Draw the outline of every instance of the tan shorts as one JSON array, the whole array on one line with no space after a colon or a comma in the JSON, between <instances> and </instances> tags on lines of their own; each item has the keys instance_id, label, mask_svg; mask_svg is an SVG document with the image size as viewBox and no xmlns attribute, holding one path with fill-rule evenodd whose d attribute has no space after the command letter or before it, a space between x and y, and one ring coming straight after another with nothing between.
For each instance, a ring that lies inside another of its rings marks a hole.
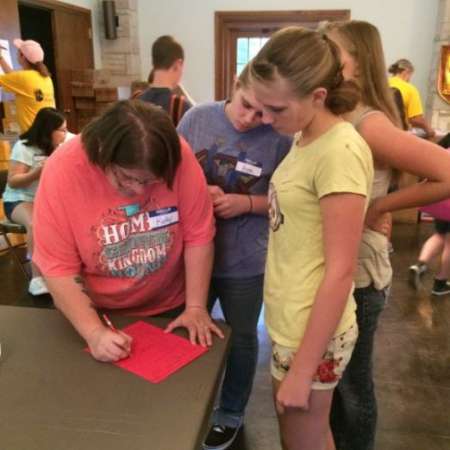
<instances>
[{"instance_id":1,"label":"tan shorts","mask_svg":"<svg viewBox=\"0 0 450 450\"><path fill-rule=\"evenodd\" d=\"M345 332L333 338L330 342L313 378L312 389L317 390L325 390L335 388L339 381L350 359L358 337L358 328L356 323ZM286 347L273 342L272 346L271 375L276 379L281 381L288 371L293 358L298 348Z\"/></svg>"}]
</instances>

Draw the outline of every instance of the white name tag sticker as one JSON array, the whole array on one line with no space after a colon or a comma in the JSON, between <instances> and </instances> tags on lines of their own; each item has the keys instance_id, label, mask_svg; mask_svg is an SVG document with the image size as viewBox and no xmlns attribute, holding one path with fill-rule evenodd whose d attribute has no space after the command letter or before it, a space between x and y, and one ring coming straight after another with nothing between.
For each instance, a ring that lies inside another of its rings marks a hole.
<instances>
[{"instance_id":1,"label":"white name tag sticker","mask_svg":"<svg viewBox=\"0 0 450 450\"><path fill-rule=\"evenodd\" d=\"M149 212L149 217L151 228L154 229L162 228L179 222L179 215L178 211L176 207L169 207Z\"/></svg>"},{"instance_id":2,"label":"white name tag sticker","mask_svg":"<svg viewBox=\"0 0 450 450\"><path fill-rule=\"evenodd\" d=\"M257 176L255 177L260 177L262 173L262 167L258 166L258 165L247 162L242 161L238 161L235 168L236 171L250 175Z\"/></svg>"}]
</instances>

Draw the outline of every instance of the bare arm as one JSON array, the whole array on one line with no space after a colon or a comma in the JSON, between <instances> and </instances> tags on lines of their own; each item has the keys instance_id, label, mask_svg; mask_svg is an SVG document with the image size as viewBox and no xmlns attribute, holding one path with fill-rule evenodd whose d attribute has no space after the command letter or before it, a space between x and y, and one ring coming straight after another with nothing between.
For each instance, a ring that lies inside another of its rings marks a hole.
<instances>
[{"instance_id":1,"label":"bare arm","mask_svg":"<svg viewBox=\"0 0 450 450\"><path fill-rule=\"evenodd\" d=\"M345 308L352 285L359 245L363 226L365 197L355 194L336 194L326 196L319 201L322 215L325 262L325 273L316 294L314 302L302 342L294 358L290 368L280 387L277 396L277 404L280 412L286 407L294 407L307 408L312 379L327 347L337 328Z\"/></svg>"},{"instance_id":2,"label":"bare arm","mask_svg":"<svg viewBox=\"0 0 450 450\"><path fill-rule=\"evenodd\" d=\"M3 47L1 47L0 52L0 66L5 74L13 71L12 67L11 67L3 57L3 56L1 53L1 49L3 49Z\"/></svg>"},{"instance_id":3,"label":"bare arm","mask_svg":"<svg viewBox=\"0 0 450 450\"><path fill-rule=\"evenodd\" d=\"M205 245L199 246L186 247L184 251L186 286L186 308L194 307L198 307L206 309L207 300L214 256L214 247L212 242Z\"/></svg>"},{"instance_id":4,"label":"bare arm","mask_svg":"<svg viewBox=\"0 0 450 450\"><path fill-rule=\"evenodd\" d=\"M225 219L236 217L245 214L268 215L268 210L267 195L225 194L223 196L217 197L213 200L214 208L214 212L216 216Z\"/></svg>"},{"instance_id":5,"label":"bare arm","mask_svg":"<svg viewBox=\"0 0 450 450\"><path fill-rule=\"evenodd\" d=\"M237 194L225 194L219 186L212 185L208 185L208 189L214 206L214 212L216 216L225 219L229 219L244 214L268 215L268 208L267 195Z\"/></svg>"},{"instance_id":6,"label":"bare arm","mask_svg":"<svg viewBox=\"0 0 450 450\"><path fill-rule=\"evenodd\" d=\"M376 162L427 179L426 182L409 186L378 199L371 205L371 210L375 210L379 214L427 204L450 197L450 153L446 151L437 145L423 139L418 138L396 127L383 114L375 114L369 116L363 121L358 130L371 149Z\"/></svg>"},{"instance_id":7,"label":"bare arm","mask_svg":"<svg viewBox=\"0 0 450 450\"><path fill-rule=\"evenodd\" d=\"M12 160L11 159L8 171L8 185L12 188L22 188L26 187L30 185L35 181L39 179L42 171L42 166L40 166L33 168L23 163Z\"/></svg>"},{"instance_id":8,"label":"bare arm","mask_svg":"<svg viewBox=\"0 0 450 450\"><path fill-rule=\"evenodd\" d=\"M116 361L129 355L131 348L131 338L123 332L114 332L105 326L100 320L96 310L84 287L81 276L66 276L64 277L46 277L45 279L56 306L72 324L88 345L94 358L101 361Z\"/></svg>"},{"instance_id":9,"label":"bare arm","mask_svg":"<svg viewBox=\"0 0 450 450\"><path fill-rule=\"evenodd\" d=\"M207 310L207 301L214 254L214 248L212 242L205 245L198 246L186 247L184 251L185 277L186 288L185 289L186 307L184 312L167 326L166 331L167 333L178 327L184 327L188 329L191 342L194 343L198 340L200 344L204 346L212 344L212 332L222 338L223 336L221 330L213 323Z\"/></svg>"}]
</instances>

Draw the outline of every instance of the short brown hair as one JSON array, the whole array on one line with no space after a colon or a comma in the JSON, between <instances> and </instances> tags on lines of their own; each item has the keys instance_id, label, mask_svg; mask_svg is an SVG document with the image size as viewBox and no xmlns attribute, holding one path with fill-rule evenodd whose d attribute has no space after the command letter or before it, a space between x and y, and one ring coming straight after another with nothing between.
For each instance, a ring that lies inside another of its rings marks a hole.
<instances>
[{"instance_id":1,"label":"short brown hair","mask_svg":"<svg viewBox=\"0 0 450 450\"><path fill-rule=\"evenodd\" d=\"M160 37L153 43L152 48L152 64L154 69L169 69L178 59L184 60L184 52L182 47L171 35L165 35Z\"/></svg>"},{"instance_id":2,"label":"short brown hair","mask_svg":"<svg viewBox=\"0 0 450 450\"><path fill-rule=\"evenodd\" d=\"M354 82L343 78L342 67L339 56L339 50L336 44L318 32L301 27L291 26L275 32L250 64L250 76L258 81L271 82L280 77L286 80L292 88L294 94L299 98L306 96L319 87L327 88L327 96L325 100L325 105L333 114L340 114L351 111L355 108L360 98L358 85Z\"/></svg>"},{"instance_id":3,"label":"short brown hair","mask_svg":"<svg viewBox=\"0 0 450 450\"><path fill-rule=\"evenodd\" d=\"M104 169L114 164L125 168L149 170L154 175L163 179L171 189L175 175L181 159L180 141L175 129L167 113L159 107L139 100L134 99L117 102L101 116L90 123L82 131L81 137L90 162Z\"/></svg>"}]
</instances>

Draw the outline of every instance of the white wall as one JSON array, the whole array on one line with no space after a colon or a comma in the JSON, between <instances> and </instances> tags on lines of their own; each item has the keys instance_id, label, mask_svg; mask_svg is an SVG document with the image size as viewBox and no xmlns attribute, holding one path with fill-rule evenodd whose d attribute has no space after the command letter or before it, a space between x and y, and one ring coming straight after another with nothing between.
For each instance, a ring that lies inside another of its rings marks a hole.
<instances>
[{"instance_id":1,"label":"white wall","mask_svg":"<svg viewBox=\"0 0 450 450\"><path fill-rule=\"evenodd\" d=\"M313 1L297 0L245 0L142 0L138 0L138 12L141 56L142 78L146 79L151 64L150 53L152 42L161 34L172 34L183 44L186 56L186 67L183 83L196 101L205 101L214 99L214 12L229 10L287 10L330 9L351 9L351 18L369 21L379 28L383 41L387 65L400 58L410 59L416 67L413 82L419 89L425 101L427 91L426 89L430 71L433 43L437 22L438 0L379 0L375 1L363 0L317 0Z\"/></svg>"}]
</instances>

